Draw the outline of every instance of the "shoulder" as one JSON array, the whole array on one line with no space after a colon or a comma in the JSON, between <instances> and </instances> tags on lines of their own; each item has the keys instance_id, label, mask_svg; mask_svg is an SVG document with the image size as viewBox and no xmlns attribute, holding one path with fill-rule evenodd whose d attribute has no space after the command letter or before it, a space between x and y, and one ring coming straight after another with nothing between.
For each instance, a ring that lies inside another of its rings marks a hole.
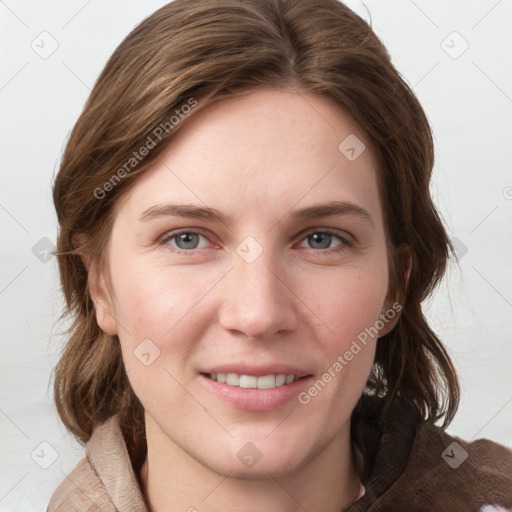
<instances>
[{"instance_id":1,"label":"shoulder","mask_svg":"<svg viewBox=\"0 0 512 512\"><path fill-rule=\"evenodd\" d=\"M117 416L114 416L95 428L92 435L85 448L85 456L67 476L53 494L48 505L48 512L66 512L78 510L82 512L102 511L111 512L145 511L147 510L138 481L133 469Z\"/></svg>"},{"instance_id":2,"label":"shoulder","mask_svg":"<svg viewBox=\"0 0 512 512\"><path fill-rule=\"evenodd\" d=\"M362 401L352 425L354 443L363 456L361 475L367 493L348 510L352 512L363 512L369 510L376 512L433 512L451 510L459 512L495 512L512 511L512 450L486 439L470 442L451 435L441 428L424 420L414 406L395 396L387 408L385 399L368 396Z\"/></svg>"},{"instance_id":3,"label":"shoulder","mask_svg":"<svg viewBox=\"0 0 512 512\"><path fill-rule=\"evenodd\" d=\"M434 425L423 423L418 426L412 449L405 470L389 491L394 500L400 500L407 496L409 509L420 510L444 510L473 511L508 510L512 509L512 450L486 439L481 439L471 442L450 435ZM411 505L416 500L418 509Z\"/></svg>"},{"instance_id":4,"label":"shoulder","mask_svg":"<svg viewBox=\"0 0 512 512\"><path fill-rule=\"evenodd\" d=\"M88 458L84 457L65 478L51 496L47 511L50 512L68 512L72 510L79 510L82 512L91 512L101 510L107 512L115 512L115 508L111 501L107 492L101 480L94 471Z\"/></svg>"}]
</instances>

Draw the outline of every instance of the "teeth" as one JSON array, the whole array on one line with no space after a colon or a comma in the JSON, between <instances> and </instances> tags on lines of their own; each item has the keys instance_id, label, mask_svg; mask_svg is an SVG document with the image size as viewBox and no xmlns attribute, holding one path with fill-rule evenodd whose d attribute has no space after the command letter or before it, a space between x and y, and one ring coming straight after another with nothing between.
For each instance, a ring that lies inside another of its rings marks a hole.
<instances>
[{"instance_id":1,"label":"teeth","mask_svg":"<svg viewBox=\"0 0 512 512\"><path fill-rule=\"evenodd\" d=\"M230 373L226 374L226 384L233 386L239 386L239 377L237 374L233 373Z\"/></svg>"},{"instance_id":2,"label":"teeth","mask_svg":"<svg viewBox=\"0 0 512 512\"><path fill-rule=\"evenodd\" d=\"M239 379L239 386L243 388L258 388L258 377L255 376L241 375Z\"/></svg>"},{"instance_id":3,"label":"teeth","mask_svg":"<svg viewBox=\"0 0 512 512\"><path fill-rule=\"evenodd\" d=\"M284 385L286 382L286 375L284 374L278 374L280 375L276 375L276 379L275 381L276 387ZM290 381L293 382L295 376L290 376L293 377L293 379Z\"/></svg>"},{"instance_id":4,"label":"teeth","mask_svg":"<svg viewBox=\"0 0 512 512\"><path fill-rule=\"evenodd\" d=\"M260 377L248 375L241 375L234 373L219 373L217 374L210 374L210 378L221 383L225 383L232 386L244 388L261 389L271 389L292 383L297 379L295 375L291 375L281 374L260 376Z\"/></svg>"},{"instance_id":5,"label":"teeth","mask_svg":"<svg viewBox=\"0 0 512 512\"><path fill-rule=\"evenodd\" d=\"M271 389L276 387L276 379L275 375L269 375L265 376L260 376L258 379L258 389Z\"/></svg>"}]
</instances>

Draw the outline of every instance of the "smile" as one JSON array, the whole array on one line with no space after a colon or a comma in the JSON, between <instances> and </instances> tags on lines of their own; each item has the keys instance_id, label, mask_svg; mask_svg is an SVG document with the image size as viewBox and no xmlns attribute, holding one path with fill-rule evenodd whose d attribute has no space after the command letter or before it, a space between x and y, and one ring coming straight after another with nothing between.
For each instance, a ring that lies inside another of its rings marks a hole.
<instances>
[{"instance_id":1,"label":"smile","mask_svg":"<svg viewBox=\"0 0 512 512\"><path fill-rule=\"evenodd\" d=\"M208 374L209 378L220 383L226 384L230 386L251 389L272 389L290 384L298 380L298 376L291 374L273 374L260 376L256 376L233 373L211 373L213 374Z\"/></svg>"}]
</instances>

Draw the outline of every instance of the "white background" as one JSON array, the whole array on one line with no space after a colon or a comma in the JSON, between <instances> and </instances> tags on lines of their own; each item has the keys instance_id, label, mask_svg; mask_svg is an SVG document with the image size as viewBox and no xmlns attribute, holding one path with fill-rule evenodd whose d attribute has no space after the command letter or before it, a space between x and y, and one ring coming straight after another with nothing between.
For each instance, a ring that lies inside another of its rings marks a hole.
<instances>
[{"instance_id":1,"label":"white background","mask_svg":"<svg viewBox=\"0 0 512 512\"><path fill-rule=\"evenodd\" d=\"M74 0L70 1L0 0L1 65L0 70L1 145L0 222L2 236L0 286L1 329L0 406L1 451L0 511L44 510L51 493L82 455L82 448L67 435L55 412L49 380L62 340L57 323L62 305L55 260L41 261L32 253L35 245L44 252L44 236L54 242L57 228L50 187L68 135L96 79L112 51L138 22L165 3L157 0L131 1ZM511 263L512 163L512 0L483 0L476 2L429 0L366 1L374 28L388 48L398 69L414 88L431 121L436 141L436 161L433 193L461 256L460 269L453 264L444 285L426 307L426 314L447 345L459 371L463 388L461 409L448 431L469 441L483 436L512 448L512 268ZM59 43L56 52L44 60L30 47L46 37L45 49L52 43L42 32L46 31ZM354 0L347 3L368 20L368 14L362 3ZM44 470L31 456L41 464L52 464Z\"/></svg>"}]
</instances>

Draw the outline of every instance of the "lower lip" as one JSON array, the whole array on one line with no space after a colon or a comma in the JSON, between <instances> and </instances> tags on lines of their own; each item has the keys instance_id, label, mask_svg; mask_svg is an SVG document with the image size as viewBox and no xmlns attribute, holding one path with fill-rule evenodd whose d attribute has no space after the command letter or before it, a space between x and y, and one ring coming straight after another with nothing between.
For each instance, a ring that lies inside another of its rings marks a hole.
<instances>
[{"instance_id":1,"label":"lower lip","mask_svg":"<svg viewBox=\"0 0 512 512\"><path fill-rule=\"evenodd\" d=\"M312 376L302 378L290 384L285 385L270 389L261 389L243 388L232 386L213 380L206 376L201 374L200 378L209 391L238 409L254 411L268 411L279 407L287 403L297 397L299 393L309 386Z\"/></svg>"}]
</instances>

